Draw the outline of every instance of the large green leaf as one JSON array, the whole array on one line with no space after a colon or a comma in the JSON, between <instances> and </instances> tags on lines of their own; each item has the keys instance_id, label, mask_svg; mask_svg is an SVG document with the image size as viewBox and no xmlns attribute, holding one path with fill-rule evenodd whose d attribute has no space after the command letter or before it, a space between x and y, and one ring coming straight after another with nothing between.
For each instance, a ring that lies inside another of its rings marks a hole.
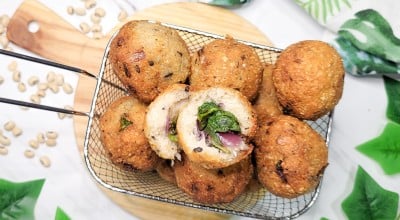
<instances>
[{"instance_id":1,"label":"large green leaf","mask_svg":"<svg viewBox=\"0 0 400 220\"><path fill-rule=\"evenodd\" d=\"M344 5L348 7L349 8L351 8L351 5L348 0L295 0L295 2L303 8L314 18L322 23L326 23L328 15L332 16L339 12L343 6Z\"/></svg>"},{"instance_id":2,"label":"large green leaf","mask_svg":"<svg viewBox=\"0 0 400 220\"><path fill-rule=\"evenodd\" d=\"M388 98L388 103L386 113L387 118L395 122L400 124L400 82L391 78L387 77L383 77L387 96Z\"/></svg>"},{"instance_id":3,"label":"large green leaf","mask_svg":"<svg viewBox=\"0 0 400 220\"><path fill-rule=\"evenodd\" d=\"M396 217L399 199L399 195L395 192L389 191L383 188L363 169L359 165L357 172L354 185L353 190L349 196L343 201L341 205L343 210L347 216L351 220L372 220L395 219Z\"/></svg>"},{"instance_id":4,"label":"large green leaf","mask_svg":"<svg viewBox=\"0 0 400 220\"><path fill-rule=\"evenodd\" d=\"M356 47L349 41L344 38L339 36L335 41L336 43L335 47L340 54L343 60L344 65L347 73L358 76L370 75L374 75L378 73L383 74L395 74L400 73L400 64L395 63L391 61L385 60L380 57L378 57L365 51L363 51Z\"/></svg>"},{"instance_id":5,"label":"large green leaf","mask_svg":"<svg viewBox=\"0 0 400 220\"><path fill-rule=\"evenodd\" d=\"M55 218L55 220L70 220L70 217L59 207L57 207Z\"/></svg>"},{"instance_id":6,"label":"large green leaf","mask_svg":"<svg viewBox=\"0 0 400 220\"><path fill-rule=\"evenodd\" d=\"M367 9L358 12L355 14L356 18L347 20L341 27L338 32L340 36L350 41L354 45L358 48L362 50L387 60L392 61L398 63L400 62L400 39L396 38L390 25L380 13L372 9Z\"/></svg>"},{"instance_id":7,"label":"large green leaf","mask_svg":"<svg viewBox=\"0 0 400 220\"><path fill-rule=\"evenodd\" d=\"M30 219L28 220L34 219L34 210L38 196L39 196L43 185L45 180L43 179L35 180L26 182L16 183L8 181L9 180L0 179L0 219L19 219L17 220Z\"/></svg>"},{"instance_id":8,"label":"large green leaf","mask_svg":"<svg viewBox=\"0 0 400 220\"><path fill-rule=\"evenodd\" d=\"M377 137L362 144L356 147L356 149L369 157L379 163L382 168L386 174L391 175L391 174L400 173L400 125L395 123L388 123L381 134Z\"/></svg>"}]
</instances>

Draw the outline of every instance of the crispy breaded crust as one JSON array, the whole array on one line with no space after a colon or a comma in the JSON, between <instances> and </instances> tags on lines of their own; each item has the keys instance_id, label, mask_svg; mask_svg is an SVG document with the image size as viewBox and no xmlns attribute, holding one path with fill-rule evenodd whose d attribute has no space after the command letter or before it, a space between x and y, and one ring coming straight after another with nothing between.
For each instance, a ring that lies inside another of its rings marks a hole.
<instances>
[{"instance_id":1,"label":"crispy breaded crust","mask_svg":"<svg viewBox=\"0 0 400 220\"><path fill-rule=\"evenodd\" d=\"M303 119L314 120L326 114L333 109L340 99L342 95L344 79L344 69L341 57L333 47L322 41L308 40L293 44L286 48L279 56L273 70L273 81L275 86L278 99L282 106L285 113L290 114L298 118Z\"/></svg>"},{"instance_id":2,"label":"crispy breaded crust","mask_svg":"<svg viewBox=\"0 0 400 220\"><path fill-rule=\"evenodd\" d=\"M197 90L215 86L228 87L239 91L246 96L249 100L253 100L256 96L262 79L262 74L263 66L257 54L253 48L241 43L228 36L224 39L215 40L205 46L194 54L193 54L191 67L192 73L190 77L190 83L193 90Z\"/></svg>"},{"instance_id":3,"label":"crispy breaded crust","mask_svg":"<svg viewBox=\"0 0 400 220\"><path fill-rule=\"evenodd\" d=\"M328 149L323 138L306 123L294 117L285 115L281 115L273 118L268 122L261 125L256 136L255 141L256 145L255 150L255 155L258 179L270 192L278 196L289 198L293 198L304 194L314 189L318 184L326 166L328 165Z\"/></svg>"},{"instance_id":4,"label":"crispy breaded crust","mask_svg":"<svg viewBox=\"0 0 400 220\"><path fill-rule=\"evenodd\" d=\"M152 23L145 21L134 20L129 22L122 26L117 34L111 42L109 54L109 58L114 72L126 87L143 102L148 103L152 101L161 92L170 85L176 83L184 83L189 75L190 71L190 55L186 44L179 35L176 30L163 26L158 23Z\"/></svg>"},{"instance_id":5,"label":"crispy breaded crust","mask_svg":"<svg viewBox=\"0 0 400 220\"><path fill-rule=\"evenodd\" d=\"M258 95L253 105L254 109L257 114L257 118L259 122L264 122L271 117L282 114L282 109L276 95L275 87L272 80L272 71L274 66L271 64L265 64L263 72L263 79L259 91Z\"/></svg>"},{"instance_id":6,"label":"crispy breaded crust","mask_svg":"<svg viewBox=\"0 0 400 220\"><path fill-rule=\"evenodd\" d=\"M155 167L159 159L155 152L151 148L144 134L144 121L146 106L142 102L131 96L125 96L114 101L101 116L99 125L101 132L101 139L103 146L108 153L112 162L134 170L145 171L153 170ZM123 117L131 122L131 124L122 130L120 123L121 117Z\"/></svg>"},{"instance_id":7,"label":"crispy breaded crust","mask_svg":"<svg viewBox=\"0 0 400 220\"><path fill-rule=\"evenodd\" d=\"M206 169L200 165L189 161L187 157L183 154L183 160L174 165L177 186L190 196L194 200L198 202L210 204L231 202L241 194L246 188L253 174L253 166L250 160L250 157L247 157L238 163L222 169Z\"/></svg>"}]
</instances>

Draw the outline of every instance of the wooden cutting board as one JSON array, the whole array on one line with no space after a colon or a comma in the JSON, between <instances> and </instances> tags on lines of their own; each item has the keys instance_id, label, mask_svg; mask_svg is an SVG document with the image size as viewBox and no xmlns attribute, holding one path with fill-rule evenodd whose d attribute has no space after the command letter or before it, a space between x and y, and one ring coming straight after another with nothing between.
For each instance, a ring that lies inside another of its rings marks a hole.
<instances>
[{"instance_id":1,"label":"wooden cutting board","mask_svg":"<svg viewBox=\"0 0 400 220\"><path fill-rule=\"evenodd\" d=\"M7 28L7 36L10 41L19 46L48 59L64 64L80 68L96 75L99 71L103 54L110 37L123 23L117 24L115 28L103 38L95 40L90 38L83 34L76 28L36 0L25 0L13 15ZM127 20L140 19L155 20L221 35L229 34L234 38L270 46L272 45L266 36L250 23L241 17L228 10L199 3L182 2L158 5L136 13ZM116 203L135 216L142 219L208 219L213 220L226 219L230 216L155 201L127 195L99 187ZM74 109L88 113L92 99L96 80L90 77L80 76L75 92ZM79 150L82 154L85 133L88 118L80 116L74 116L74 127ZM39 31L32 33L28 28L32 21L39 25Z\"/></svg>"}]
</instances>

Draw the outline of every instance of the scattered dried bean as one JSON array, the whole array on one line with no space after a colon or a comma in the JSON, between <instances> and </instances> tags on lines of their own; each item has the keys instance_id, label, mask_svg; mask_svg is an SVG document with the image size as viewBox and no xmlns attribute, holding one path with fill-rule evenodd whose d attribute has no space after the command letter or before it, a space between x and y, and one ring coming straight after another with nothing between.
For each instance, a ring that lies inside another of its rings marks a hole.
<instances>
[{"instance_id":1,"label":"scattered dried bean","mask_svg":"<svg viewBox=\"0 0 400 220\"><path fill-rule=\"evenodd\" d=\"M97 7L95 10L94 14L99 17L104 17L106 14L105 10L103 8Z\"/></svg>"},{"instance_id":2,"label":"scattered dried bean","mask_svg":"<svg viewBox=\"0 0 400 220\"><path fill-rule=\"evenodd\" d=\"M56 139L58 137L58 133L54 131L47 131L46 133L46 137L49 139Z\"/></svg>"},{"instance_id":3,"label":"scattered dried bean","mask_svg":"<svg viewBox=\"0 0 400 220\"><path fill-rule=\"evenodd\" d=\"M46 167L46 168L51 166L51 162L49 158L50 157L45 156L41 156L39 159L41 164L45 167Z\"/></svg>"},{"instance_id":4,"label":"scattered dried bean","mask_svg":"<svg viewBox=\"0 0 400 220\"><path fill-rule=\"evenodd\" d=\"M68 83L64 83L62 86L63 91L67 94L72 94L73 93L73 89L71 85Z\"/></svg>"},{"instance_id":5,"label":"scattered dried bean","mask_svg":"<svg viewBox=\"0 0 400 220\"><path fill-rule=\"evenodd\" d=\"M83 16L86 15L86 9L81 7L75 7L74 10L75 14L79 16Z\"/></svg>"},{"instance_id":6,"label":"scattered dried bean","mask_svg":"<svg viewBox=\"0 0 400 220\"><path fill-rule=\"evenodd\" d=\"M2 135L0 135L0 144L4 146L9 146L11 144L11 140L7 137Z\"/></svg>"},{"instance_id":7,"label":"scattered dried bean","mask_svg":"<svg viewBox=\"0 0 400 220\"><path fill-rule=\"evenodd\" d=\"M16 127L16 125L14 121L11 120L9 121L4 124L4 128L6 131L10 131Z\"/></svg>"},{"instance_id":8,"label":"scattered dried bean","mask_svg":"<svg viewBox=\"0 0 400 220\"><path fill-rule=\"evenodd\" d=\"M38 142L39 143L44 143L45 141L45 135L44 134L40 132L40 133L37 134L36 139Z\"/></svg>"},{"instance_id":9,"label":"scattered dried bean","mask_svg":"<svg viewBox=\"0 0 400 220\"><path fill-rule=\"evenodd\" d=\"M38 82L39 84L39 78L36 76L32 76L28 78L28 85L33 86L37 84Z\"/></svg>"},{"instance_id":10,"label":"scattered dried bean","mask_svg":"<svg viewBox=\"0 0 400 220\"><path fill-rule=\"evenodd\" d=\"M13 71L13 73L12 77L13 81L18 82L20 82L21 78L21 74L18 70L14 70L16 71Z\"/></svg>"},{"instance_id":11,"label":"scattered dried bean","mask_svg":"<svg viewBox=\"0 0 400 220\"><path fill-rule=\"evenodd\" d=\"M36 155L35 154L32 150L28 149L24 151L24 156L27 158L32 158Z\"/></svg>"},{"instance_id":12,"label":"scattered dried bean","mask_svg":"<svg viewBox=\"0 0 400 220\"><path fill-rule=\"evenodd\" d=\"M0 155L7 155L8 153L8 148L3 146L0 146Z\"/></svg>"},{"instance_id":13,"label":"scattered dried bean","mask_svg":"<svg viewBox=\"0 0 400 220\"><path fill-rule=\"evenodd\" d=\"M23 132L21 128L18 127L14 127L12 130L12 134L16 137L20 136Z\"/></svg>"},{"instance_id":14,"label":"scattered dried bean","mask_svg":"<svg viewBox=\"0 0 400 220\"><path fill-rule=\"evenodd\" d=\"M90 26L85 22L81 22L79 26L82 32L82 33L86 34L90 32Z\"/></svg>"},{"instance_id":15,"label":"scattered dried bean","mask_svg":"<svg viewBox=\"0 0 400 220\"><path fill-rule=\"evenodd\" d=\"M34 149L37 149L39 147L39 143L38 140L31 139L33 140L29 140L29 146Z\"/></svg>"},{"instance_id":16,"label":"scattered dried bean","mask_svg":"<svg viewBox=\"0 0 400 220\"><path fill-rule=\"evenodd\" d=\"M18 85L18 90L21 92L25 92L26 91L26 87L24 83L23 82L19 82Z\"/></svg>"}]
</instances>

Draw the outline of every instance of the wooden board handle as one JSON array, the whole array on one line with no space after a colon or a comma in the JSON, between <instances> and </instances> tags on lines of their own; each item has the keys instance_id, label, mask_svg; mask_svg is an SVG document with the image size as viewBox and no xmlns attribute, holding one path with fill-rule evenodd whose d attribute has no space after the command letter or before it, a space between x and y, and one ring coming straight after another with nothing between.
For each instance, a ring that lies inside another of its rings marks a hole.
<instances>
[{"instance_id":1,"label":"wooden board handle","mask_svg":"<svg viewBox=\"0 0 400 220\"><path fill-rule=\"evenodd\" d=\"M98 40L92 39L86 36L77 29L57 15L51 10L35 0L25 0L19 7L13 15L7 28L7 36L10 41L19 46L46 58L68 65L84 69L94 74L98 72L101 64L103 53L109 38L103 38ZM39 28L35 33L29 30L30 25L36 24Z\"/></svg>"}]
</instances>

